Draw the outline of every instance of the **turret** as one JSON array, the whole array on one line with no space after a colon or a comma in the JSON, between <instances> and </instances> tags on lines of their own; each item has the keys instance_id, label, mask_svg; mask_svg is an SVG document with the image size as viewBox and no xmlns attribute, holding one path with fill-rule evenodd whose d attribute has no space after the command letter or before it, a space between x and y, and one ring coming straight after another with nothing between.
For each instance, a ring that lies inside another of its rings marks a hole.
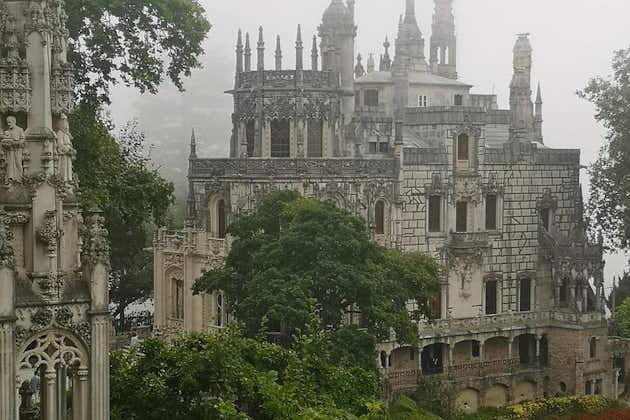
<instances>
[{"instance_id":1,"label":"turret","mask_svg":"<svg viewBox=\"0 0 630 420\"><path fill-rule=\"evenodd\" d=\"M250 37L249 33L246 33L245 39L244 60L244 71L246 72L250 72L252 67L251 66L251 61L252 51L250 43Z\"/></svg>"},{"instance_id":2,"label":"turret","mask_svg":"<svg viewBox=\"0 0 630 420\"><path fill-rule=\"evenodd\" d=\"M534 128L535 140L540 143L544 143L543 132L543 103L540 83L538 83L536 100L535 105Z\"/></svg>"},{"instance_id":3,"label":"turret","mask_svg":"<svg viewBox=\"0 0 630 420\"><path fill-rule=\"evenodd\" d=\"M367 65L367 72L370 73L374 72L375 70L375 62L373 54L370 54L368 58Z\"/></svg>"},{"instance_id":4,"label":"turret","mask_svg":"<svg viewBox=\"0 0 630 420\"><path fill-rule=\"evenodd\" d=\"M425 42L417 21L415 14L415 0L406 0L406 8L404 18L400 20L398 34L395 44L395 56L393 65L398 72L403 72L407 73L412 71L419 72L423 72L428 71L428 66L425 57Z\"/></svg>"},{"instance_id":5,"label":"turret","mask_svg":"<svg viewBox=\"0 0 630 420\"><path fill-rule=\"evenodd\" d=\"M301 27L299 24L297 30L296 44L295 49L296 47L296 70L303 70L304 65L303 56L303 52L304 48L302 38Z\"/></svg>"},{"instance_id":6,"label":"turret","mask_svg":"<svg viewBox=\"0 0 630 420\"><path fill-rule=\"evenodd\" d=\"M532 93L531 86L532 48L529 39L529 34L519 34L513 51L514 55L513 63L514 73L510 87L510 107L512 115L512 138L518 140L532 140L534 136L533 129L533 113L534 109L531 97Z\"/></svg>"},{"instance_id":7,"label":"turret","mask_svg":"<svg viewBox=\"0 0 630 420\"><path fill-rule=\"evenodd\" d=\"M238 74L243 72L243 50L242 35L242 31L239 29L238 31L236 49L236 73Z\"/></svg>"},{"instance_id":8,"label":"turret","mask_svg":"<svg viewBox=\"0 0 630 420\"><path fill-rule=\"evenodd\" d=\"M343 104L343 112L347 121L354 112L354 56L354 45L357 32L357 28L354 22L354 0L349 0L345 6L342 0L332 0L329 6L324 13L319 30L319 35L322 41L321 49L323 70L331 70L339 74L344 95Z\"/></svg>"},{"instance_id":9,"label":"turret","mask_svg":"<svg viewBox=\"0 0 630 420\"><path fill-rule=\"evenodd\" d=\"M432 72L441 76L453 79L457 79L457 43L453 10L453 0L435 0L435 10L433 18L431 42L430 45L430 63Z\"/></svg>"},{"instance_id":10,"label":"turret","mask_svg":"<svg viewBox=\"0 0 630 420\"><path fill-rule=\"evenodd\" d=\"M282 70L282 52L281 47L280 36L278 35L276 39L275 61L275 70L278 71Z\"/></svg>"},{"instance_id":11,"label":"turret","mask_svg":"<svg viewBox=\"0 0 630 420\"><path fill-rule=\"evenodd\" d=\"M319 67L318 62L319 58L319 54L317 44L317 38L314 34L313 38L311 54L311 68L313 71L317 71Z\"/></svg>"},{"instance_id":12,"label":"turret","mask_svg":"<svg viewBox=\"0 0 630 420\"><path fill-rule=\"evenodd\" d=\"M265 47L263 31L262 25L259 29L259 37L257 47L258 56L257 57L257 69L260 71L264 71L265 67L264 60Z\"/></svg>"}]
</instances>

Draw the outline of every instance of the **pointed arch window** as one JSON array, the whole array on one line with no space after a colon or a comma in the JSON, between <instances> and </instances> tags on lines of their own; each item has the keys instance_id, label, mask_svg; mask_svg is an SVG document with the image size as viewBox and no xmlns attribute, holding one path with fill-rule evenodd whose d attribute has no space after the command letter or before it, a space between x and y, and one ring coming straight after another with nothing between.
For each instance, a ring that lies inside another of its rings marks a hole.
<instances>
[{"instance_id":1,"label":"pointed arch window","mask_svg":"<svg viewBox=\"0 0 630 420\"><path fill-rule=\"evenodd\" d=\"M380 235L385 234L385 204L383 200L378 200L375 205L375 233Z\"/></svg>"},{"instance_id":2,"label":"pointed arch window","mask_svg":"<svg viewBox=\"0 0 630 420\"><path fill-rule=\"evenodd\" d=\"M462 161L468 161L470 153L469 152L469 136L466 134L460 134L457 139L457 160Z\"/></svg>"},{"instance_id":3,"label":"pointed arch window","mask_svg":"<svg viewBox=\"0 0 630 420\"><path fill-rule=\"evenodd\" d=\"M286 158L290 157L290 120L275 120L271 122L271 157L276 158Z\"/></svg>"},{"instance_id":4,"label":"pointed arch window","mask_svg":"<svg viewBox=\"0 0 630 420\"><path fill-rule=\"evenodd\" d=\"M226 237L226 210L225 201L222 199L217 202L217 233L218 237L222 239Z\"/></svg>"}]
</instances>

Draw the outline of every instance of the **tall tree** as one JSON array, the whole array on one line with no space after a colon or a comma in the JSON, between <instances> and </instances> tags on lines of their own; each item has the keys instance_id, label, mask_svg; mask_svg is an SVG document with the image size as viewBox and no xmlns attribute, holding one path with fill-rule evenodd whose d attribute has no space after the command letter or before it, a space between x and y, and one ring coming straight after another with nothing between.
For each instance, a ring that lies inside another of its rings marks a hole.
<instances>
[{"instance_id":1,"label":"tall tree","mask_svg":"<svg viewBox=\"0 0 630 420\"><path fill-rule=\"evenodd\" d=\"M612 249L630 249L630 48L616 52L613 62L613 76L607 79L599 77L591 80L588 85L579 95L593 103L596 109L596 118L608 131L606 144L602 148L598 158L591 168L591 195L589 203L589 210L595 231L605 236L606 244Z\"/></svg>"},{"instance_id":2,"label":"tall tree","mask_svg":"<svg viewBox=\"0 0 630 420\"><path fill-rule=\"evenodd\" d=\"M107 103L110 85L121 81L144 92L156 93L161 83L168 77L179 89L183 88L183 78L190 76L192 70L201 66L198 58L203 52L202 44L211 27L198 0L66 0L67 23L70 39L70 60L77 70L80 94L83 100L95 104Z\"/></svg>"},{"instance_id":3,"label":"tall tree","mask_svg":"<svg viewBox=\"0 0 630 420\"><path fill-rule=\"evenodd\" d=\"M122 129L118 138L112 137L108 126L101 122L96 110L85 104L76 110L71 117L73 144L77 151L77 160L75 168L80 183L82 208L100 207L104 212L111 245L110 297L116 308L115 315L123 321L126 308L132 303L144 300L152 295L152 257L145 249L151 244L152 227L163 223L167 212L174 199L174 189L172 184L162 178L144 155L144 137L133 122Z\"/></svg>"},{"instance_id":4,"label":"tall tree","mask_svg":"<svg viewBox=\"0 0 630 420\"><path fill-rule=\"evenodd\" d=\"M196 285L195 292L225 291L229 297L235 316L246 325L248 334L253 337L262 332L278 332L284 337L291 337L309 321L311 304L314 299L322 327L337 331L343 324L344 311L361 311L361 324L378 339L387 338L393 327L400 342L415 340L417 334L406 304L411 300L418 302L417 316L430 316L429 302L438 289L439 264L430 257L420 254L404 254L381 247L370 240L367 227L364 220L336 207L332 202L324 202L300 197L296 192L278 192L266 197L257 210L249 214L238 216L228 231L236 238L223 268L206 272Z\"/></svg>"}]
</instances>

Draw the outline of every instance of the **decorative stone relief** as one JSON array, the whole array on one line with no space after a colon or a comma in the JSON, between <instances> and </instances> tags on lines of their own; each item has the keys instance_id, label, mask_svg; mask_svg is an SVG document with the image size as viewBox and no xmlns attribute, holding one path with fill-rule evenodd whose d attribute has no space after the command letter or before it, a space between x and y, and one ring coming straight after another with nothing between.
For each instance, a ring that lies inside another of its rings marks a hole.
<instances>
[{"instance_id":1,"label":"decorative stone relief","mask_svg":"<svg viewBox=\"0 0 630 420\"><path fill-rule=\"evenodd\" d=\"M37 236L42 242L48 246L49 253L54 253L57 249L57 241L61 236L61 232L57 228L57 224L56 215L55 211L47 211L44 216L42 224L37 231Z\"/></svg>"},{"instance_id":2,"label":"decorative stone relief","mask_svg":"<svg viewBox=\"0 0 630 420\"><path fill-rule=\"evenodd\" d=\"M24 170L24 159L25 133L23 129L16 124L16 118L10 115L7 119L8 130L4 132L4 135L1 141L2 148L4 152L6 163L6 178L9 180L20 181L22 178Z\"/></svg>"},{"instance_id":3,"label":"decorative stone relief","mask_svg":"<svg viewBox=\"0 0 630 420\"><path fill-rule=\"evenodd\" d=\"M0 267L13 267L15 262L14 255L14 250L12 244L13 239L13 235L6 221L6 213L0 211Z\"/></svg>"},{"instance_id":4,"label":"decorative stone relief","mask_svg":"<svg viewBox=\"0 0 630 420\"><path fill-rule=\"evenodd\" d=\"M90 266L94 266L99 263L109 266L109 250L108 233L104 226L104 217L99 213L93 213L88 218L88 226L83 231L83 256L82 254L83 263Z\"/></svg>"}]
</instances>

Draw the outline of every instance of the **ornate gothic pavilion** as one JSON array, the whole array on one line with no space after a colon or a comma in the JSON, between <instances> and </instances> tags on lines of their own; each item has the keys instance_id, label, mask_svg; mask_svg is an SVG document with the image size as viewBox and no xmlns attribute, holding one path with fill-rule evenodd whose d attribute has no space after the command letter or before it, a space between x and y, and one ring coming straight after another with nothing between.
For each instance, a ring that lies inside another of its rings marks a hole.
<instances>
[{"instance_id":1,"label":"ornate gothic pavilion","mask_svg":"<svg viewBox=\"0 0 630 420\"><path fill-rule=\"evenodd\" d=\"M72 146L66 115L73 109L73 70L66 60L68 37L64 0L20 1L0 1L0 34L2 38L0 61L0 114L2 121L0 157L0 420L32 419L57 420L109 420L108 338L110 331L108 304L108 265L109 255L106 235L99 212L89 214L85 224L79 209L78 193L72 167L75 152ZM72 400L67 402L67 392L71 390ZM41 414L37 413L35 402L39 402Z\"/></svg>"},{"instance_id":2,"label":"ornate gothic pavilion","mask_svg":"<svg viewBox=\"0 0 630 420\"><path fill-rule=\"evenodd\" d=\"M401 346L395 339L381 344L377 360L389 393L413 388L419 377L435 378L456 388L460 407L467 410L562 394L615 394L616 385L615 366L624 371L626 343L609 339L603 305L603 264L601 244L589 243L585 230L581 188L579 184L580 150L557 150L544 145L542 130L543 104L539 88L535 104L532 100L532 48L527 34L519 35L514 50L514 74L510 89L510 109L498 109L496 95L470 94L471 86L457 79L455 26L451 0L436 0L428 62L425 53L425 41L416 20L414 0L407 0L391 58L387 39L377 68L372 54L364 68L361 55L355 57L354 1L331 0L312 45L310 69L305 68L303 39L298 26L295 69L285 70L278 38L273 71L265 68L263 29L259 31L256 68L252 68L252 46L249 34L238 33L234 95L233 131L228 159L204 159L197 157L194 133L191 143L187 229L180 232L160 231L155 242L155 269L156 327L166 334L188 331L213 331L228 322L223 295L193 296L190 288L203 269L221 264L230 244L224 229L235 214L254 209L266 192L287 188L311 197L334 200L340 206L366 218L375 242L406 251L424 251L441 260L448 269L442 281L441 295L435 299L436 321L417 320L421 341L418 347Z\"/></svg>"}]
</instances>

